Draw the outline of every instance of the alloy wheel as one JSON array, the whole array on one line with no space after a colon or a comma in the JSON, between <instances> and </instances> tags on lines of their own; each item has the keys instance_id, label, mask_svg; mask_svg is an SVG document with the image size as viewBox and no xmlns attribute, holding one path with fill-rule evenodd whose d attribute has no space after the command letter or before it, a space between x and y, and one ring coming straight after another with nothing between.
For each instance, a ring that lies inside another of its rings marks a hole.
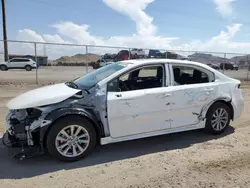
<instances>
[{"instance_id":1,"label":"alloy wheel","mask_svg":"<svg viewBox=\"0 0 250 188\"><path fill-rule=\"evenodd\" d=\"M55 141L55 145L58 152L62 155L66 157L76 157L80 155L88 148L90 141L90 137L88 132L84 127L77 125L69 125L61 130L57 135Z\"/></svg>"},{"instance_id":2,"label":"alloy wheel","mask_svg":"<svg viewBox=\"0 0 250 188\"><path fill-rule=\"evenodd\" d=\"M229 116L227 111L223 108L219 108L213 113L211 123L214 130L219 131L223 130L226 126L229 120Z\"/></svg>"}]
</instances>

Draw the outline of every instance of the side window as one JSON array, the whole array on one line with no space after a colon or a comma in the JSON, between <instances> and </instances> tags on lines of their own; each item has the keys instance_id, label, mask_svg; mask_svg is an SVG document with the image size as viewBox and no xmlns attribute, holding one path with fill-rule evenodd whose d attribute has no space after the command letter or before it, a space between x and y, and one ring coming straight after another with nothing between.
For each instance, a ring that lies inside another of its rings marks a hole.
<instances>
[{"instance_id":1,"label":"side window","mask_svg":"<svg viewBox=\"0 0 250 188\"><path fill-rule=\"evenodd\" d=\"M11 59L10 62L20 62L20 59Z\"/></svg>"},{"instance_id":2,"label":"side window","mask_svg":"<svg viewBox=\"0 0 250 188\"><path fill-rule=\"evenodd\" d=\"M200 70L196 69L192 67L186 66L177 66L173 65L174 81L174 85L178 85L195 84L204 83L208 83L210 79L208 74Z\"/></svg>"},{"instance_id":3,"label":"side window","mask_svg":"<svg viewBox=\"0 0 250 188\"><path fill-rule=\"evenodd\" d=\"M14 60L12 61L14 62L25 62L25 59L16 59Z\"/></svg>"},{"instance_id":4,"label":"side window","mask_svg":"<svg viewBox=\"0 0 250 188\"><path fill-rule=\"evenodd\" d=\"M157 69L154 67L151 68L151 67L147 68L144 68L139 71L139 77L156 77L157 75Z\"/></svg>"},{"instance_id":5,"label":"side window","mask_svg":"<svg viewBox=\"0 0 250 188\"><path fill-rule=\"evenodd\" d=\"M114 80L108 84L108 91L117 91L117 92L137 90L144 89L156 88L165 86L164 85L164 69L162 65L158 65L156 66L152 66L144 67L140 69L137 69L131 72L125 74Z\"/></svg>"}]
</instances>

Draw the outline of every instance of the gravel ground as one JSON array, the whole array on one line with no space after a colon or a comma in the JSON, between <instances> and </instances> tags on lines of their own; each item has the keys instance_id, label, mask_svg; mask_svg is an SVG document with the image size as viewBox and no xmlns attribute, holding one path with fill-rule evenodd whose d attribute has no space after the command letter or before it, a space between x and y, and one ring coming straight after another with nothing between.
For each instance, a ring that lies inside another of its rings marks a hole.
<instances>
[{"instance_id":1,"label":"gravel ground","mask_svg":"<svg viewBox=\"0 0 250 188\"><path fill-rule=\"evenodd\" d=\"M250 84L243 84L245 104L245 108L241 118L231 124L230 128L223 135L215 136L206 134L199 130L148 138L102 146L98 146L94 152L83 160L73 163L65 163L59 162L47 156L39 156L22 161L17 161L10 157L6 148L0 144L0 188L10 188L14 187L18 188L67 187L108 187L128 187L132 188L137 187L170 187L199 188L203 187L250 188L250 119L249 115L250 109ZM9 99L25 91L39 86L32 85L32 81L26 75L26 84L21 83L13 74L11 82L6 83L6 76L3 80L0 72L0 106L0 132L3 130L4 120L7 110L5 105ZM74 74L70 74L57 71L61 75L57 77L55 74L46 76L41 84L46 84L49 82L56 82L77 76L82 72L78 69Z\"/></svg>"}]
</instances>

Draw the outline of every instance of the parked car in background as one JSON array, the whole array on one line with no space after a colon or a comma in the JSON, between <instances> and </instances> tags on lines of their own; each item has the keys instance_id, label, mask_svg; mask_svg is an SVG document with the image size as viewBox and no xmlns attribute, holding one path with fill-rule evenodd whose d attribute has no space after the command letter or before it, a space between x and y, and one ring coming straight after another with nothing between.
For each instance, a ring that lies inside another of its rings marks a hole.
<instances>
[{"instance_id":1,"label":"parked car in background","mask_svg":"<svg viewBox=\"0 0 250 188\"><path fill-rule=\"evenodd\" d=\"M239 68L239 66L235 64L233 64L234 70L238 70Z\"/></svg>"},{"instance_id":2,"label":"parked car in background","mask_svg":"<svg viewBox=\"0 0 250 188\"><path fill-rule=\"evenodd\" d=\"M104 54L101 58L101 59L105 59L106 61L110 60L114 60L117 54L105 53L107 54Z\"/></svg>"},{"instance_id":3,"label":"parked car in background","mask_svg":"<svg viewBox=\"0 0 250 188\"><path fill-rule=\"evenodd\" d=\"M231 70L238 70L239 66L238 68L238 65L231 63L221 63L220 65L220 69Z\"/></svg>"},{"instance_id":4,"label":"parked car in background","mask_svg":"<svg viewBox=\"0 0 250 188\"><path fill-rule=\"evenodd\" d=\"M129 50L120 50L117 54L115 58L115 62L116 61L128 60L130 56L130 54Z\"/></svg>"},{"instance_id":5,"label":"parked car in background","mask_svg":"<svg viewBox=\"0 0 250 188\"><path fill-rule=\"evenodd\" d=\"M135 48L131 50L130 53L132 57L137 58L145 57L145 52L141 49L137 49Z\"/></svg>"},{"instance_id":6,"label":"parked car in background","mask_svg":"<svg viewBox=\"0 0 250 188\"><path fill-rule=\"evenodd\" d=\"M160 50L150 49L149 51L148 58L166 58L166 54L161 53Z\"/></svg>"},{"instance_id":7,"label":"parked car in background","mask_svg":"<svg viewBox=\"0 0 250 188\"><path fill-rule=\"evenodd\" d=\"M93 63L92 67L94 68L92 69L97 69L101 67L105 66L109 64L114 63L114 59L99 59L98 61Z\"/></svg>"},{"instance_id":8,"label":"parked car in background","mask_svg":"<svg viewBox=\"0 0 250 188\"><path fill-rule=\"evenodd\" d=\"M31 71L31 70L36 68L36 62L31 59L25 58L15 58L11 59L7 62L0 62L0 70L5 71L9 70L10 69L25 69L27 71Z\"/></svg>"},{"instance_id":9,"label":"parked car in background","mask_svg":"<svg viewBox=\"0 0 250 188\"><path fill-rule=\"evenodd\" d=\"M6 119L6 131L3 137L4 144L9 147L20 147L20 152L27 151L32 154L37 148L40 153L46 151L57 159L65 161L76 161L91 153L98 143L102 145L129 140L197 129L203 129L210 134L221 134L229 127L229 123L239 118L244 107L244 103L240 86L240 81L229 77L204 64L190 61L166 59L146 59L142 60L131 60L114 63L101 68L72 81L39 88L20 95L9 101L7 105L9 110Z\"/></svg>"},{"instance_id":10,"label":"parked car in background","mask_svg":"<svg viewBox=\"0 0 250 188\"><path fill-rule=\"evenodd\" d=\"M171 52L167 52L163 53L165 57L165 58L170 59L177 59L178 57L179 56L175 53Z\"/></svg>"},{"instance_id":11,"label":"parked car in background","mask_svg":"<svg viewBox=\"0 0 250 188\"><path fill-rule=\"evenodd\" d=\"M209 64L211 63L207 64L208 66L212 67L212 68L217 70L220 69L220 66L216 64Z\"/></svg>"},{"instance_id":12,"label":"parked car in background","mask_svg":"<svg viewBox=\"0 0 250 188\"><path fill-rule=\"evenodd\" d=\"M180 60L186 60L191 61L191 59L187 57L181 57Z\"/></svg>"}]
</instances>

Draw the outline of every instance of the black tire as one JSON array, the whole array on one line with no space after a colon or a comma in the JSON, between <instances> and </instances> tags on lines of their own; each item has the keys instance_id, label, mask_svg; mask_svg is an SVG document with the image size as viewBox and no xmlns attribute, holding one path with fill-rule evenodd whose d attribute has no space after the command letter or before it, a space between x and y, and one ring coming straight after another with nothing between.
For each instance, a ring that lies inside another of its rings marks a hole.
<instances>
[{"instance_id":1,"label":"black tire","mask_svg":"<svg viewBox=\"0 0 250 188\"><path fill-rule=\"evenodd\" d=\"M29 65L26 65L25 68L26 71L31 71L32 69L33 68Z\"/></svg>"},{"instance_id":2,"label":"black tire","mask_svg":"<svg viewBox=\"0 0 250 188\"><path fill-rule=\"evenodd\" d=\"M6 65L0 65L1 72L2 71L7 71L8 69Z\"/></svg>"},{"instance_id":3,"label":"black tire","mask_svg":"<svg viewBox=\"0 0 250 188\"><path fill-rule=\"evenodd\" d=\"M71 162L80 160L92 152L96 145L96 140L97 140L96 136L96 132L94 126L91 122L84 118L79 116L67 116L59 120L54 124L52 126L47 136L46 144L47 146L48 153L57 159L61 161ZM90 141L88 146L87 147L87 148L82 154L75 157L67 157L62 155L57 149L55 144L56 140L55 140L57 135L61 130L70 125L77 125L83 127L88 132Z\"/></svg>"},{"instance_id":4,"label":"black tire","mask_svg":"<svg viewBox=\"0 0 250 188\"><path fill-rule=\"evenodd\" d=\"M229 107L225 104L221 102L217 102L213 104L209 109L206 116L206 119L205 132L213 134L220 134L224 132L228 127L231 119L231 111ZM220 130L216 130L212 125L212 121L214 113L219 109L224 109L226 111L227 115L227 120L226 120L227 122L224 127Z\"/></svg>"}]
</instances>

